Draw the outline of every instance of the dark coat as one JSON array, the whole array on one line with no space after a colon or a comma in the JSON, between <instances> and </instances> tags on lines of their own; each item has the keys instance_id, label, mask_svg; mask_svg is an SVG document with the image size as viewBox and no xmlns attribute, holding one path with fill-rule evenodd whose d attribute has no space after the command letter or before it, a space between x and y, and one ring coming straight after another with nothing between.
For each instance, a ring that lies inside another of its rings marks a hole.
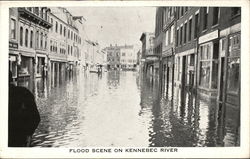
<instances>
[{"instance_id":1,"label":"dark coat","mask_svg":"<svg viewBox=\"0 0 250 159\"><path fill-rule=\"evenodd\" d=\"M9 119L8 124L9 122L8 132L9 130L8 139L8 143L9 147L18 147L25 146L27 141L27 137L32 135L37 127L40 121L40 116L38 111L37 108L33 94L27 89L23 87L13 86L15 85L9 85Z\"/></svg>"}]
</instances>

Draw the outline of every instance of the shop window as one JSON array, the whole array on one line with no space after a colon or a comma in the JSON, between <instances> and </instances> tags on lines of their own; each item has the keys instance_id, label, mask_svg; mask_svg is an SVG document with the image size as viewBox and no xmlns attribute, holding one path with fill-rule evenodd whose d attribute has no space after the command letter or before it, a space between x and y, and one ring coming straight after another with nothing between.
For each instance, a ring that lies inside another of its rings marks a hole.
<instances>
[{"instance_id":1,"label":"shop window","mask_svg":"<svg viewBox=\"0 0 250 159\"><path fill-rule=\"evenodd\" d=\"M218 59L219 53L219 41L217 41L213 43L213 59Z\"/></svg>"},{"instance_id":2,"label":"shop window","mask_svg":"<svg viewBox=\"0 0 250 159\"><path fill-rule=\"evenodd\" d=\"M190 57L190 66L194 66L195 60L195 54L191 54Z\"/></svg>"},{"instance_id":3,"label":"shop window","mask_svg":"<svg viewBox=\"0 0 250 159\"><path fill-rule=\"evenodd\" d=\"M15 19L11 19L11 26L10 24L11 29L10 34L11 32L11 39L16 39L16 20Z\"/></svg>"},{"instance_id":4,"label":"shop window","mask_svg":"<svg viewBox=\"0 0 250 159\"><path fill-rule=\"evenodd\" d=\"M26 29L25 32L25 47L28 47L28 29Z\"/></svg>"},{"instance_id":5,"label":"shop window","mask_svg":"<svg viewBox=\"0 0 250 159\"><path fill-rule=\"evenodd\" d=\"M239 94L240 78L239 76L240 72L240 58L238 57L234 58L229 58L228 61L228 68L227 89L228 93Z\"/></svg>"},{"instance_id":6,"label":"shop window","mask_svg":"<svg viewBox=\"0 0 250 159\"><path fill-rule=\"evenodd\" d=\"M210 72L210 62L208 61L203 61L201 62L200 63L200 84L199 82L200 86L201 86L205 88L209 88Z\"/></svg>"},{"instance_id":7,"label":"shop window","mask_svg":"<svg viewBox=\"0 0 250 159\"><path fill-rule=\"evenodd\" d=\"M23 46L23 27L20 27L20 46Z\"/></svg>"},{"instance_id":8,"label":"shop window","mask_svg":"<svg viewBox=\"0 0 250 159\"><path fill-rule=\"evenodd\" d=\"M33 46L33 31L31 31L30 36L30 48L34 47Z\"/></svg>"},{"instance_id":9,"label":"shop window","mask_svg":"<svg viewBox=\"0 0 250 159\"><path fill-rule=\"evenodd\" d=\"M217 61L213 61L212 64L212 81L211 85L212 89L217 89L218 79L218 61L216 60Z\"/></svg>"}]
</instances>

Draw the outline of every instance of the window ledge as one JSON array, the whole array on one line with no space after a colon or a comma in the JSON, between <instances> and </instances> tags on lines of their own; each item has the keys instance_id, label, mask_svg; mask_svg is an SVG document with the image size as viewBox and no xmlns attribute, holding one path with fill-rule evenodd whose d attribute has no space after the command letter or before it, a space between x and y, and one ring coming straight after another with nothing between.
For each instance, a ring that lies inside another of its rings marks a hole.
<instances>
[{"instance_id":1,"label":"window ledge","mask_svg":"<svg viewBox=\"0 0 250 159\"><path fill-rule=\"evenodd\" d=\"M217 23L216 24L212 24L214 25L210 28L214 28L219 26L219 24Z\"/></svg>"}]
</instances>

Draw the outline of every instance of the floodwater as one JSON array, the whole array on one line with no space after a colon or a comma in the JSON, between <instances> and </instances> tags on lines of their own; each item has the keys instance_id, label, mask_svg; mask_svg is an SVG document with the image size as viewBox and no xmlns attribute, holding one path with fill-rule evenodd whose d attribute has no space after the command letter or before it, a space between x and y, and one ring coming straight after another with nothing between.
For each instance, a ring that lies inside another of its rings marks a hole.
<instances>
[{"instance_id":1,"label":"floodwater","mask_svg":"<svg viewBox=\"0 0 250 159\"><path fill-rule=\"evenodd\" d=\"M207 102L198 98L192 91L183 91L179 88L174 88L174 94L173 99L166 94L165 91L160 89L158 81L151 78L147 78L139 76L138 72L128 72L110 71L99 75L95 73L86 73L82 72L77 75L67 75L64 79L56 80L50 80L36 79L34 86L34 92L41 117L41 121L33 136L32 143L32 147L136 147L143 147L154 146L161 147L165 146L180 147L209 146L239 146L239 124L235 117L235 110L228 109L223 113L220 105L213 101Z\"/></svg>"}]
</instances>

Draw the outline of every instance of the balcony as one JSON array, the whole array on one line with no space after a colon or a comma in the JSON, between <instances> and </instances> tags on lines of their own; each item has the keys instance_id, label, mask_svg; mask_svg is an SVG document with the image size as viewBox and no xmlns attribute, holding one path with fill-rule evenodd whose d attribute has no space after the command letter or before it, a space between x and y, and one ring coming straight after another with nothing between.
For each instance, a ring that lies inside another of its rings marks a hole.
<instances>
[{"instance_id":1,"label":"balcony","mask_svg":"<svg viewBox=\"0 0 250 159\"><path fill-rule=\"evenodd\" d=\"M49 22L33 13L30 11L22 7L20 8L18 8L19 16L24 18L37 24L39 24L39 25L48 29L53 26L52 25L52 24L49 23Z\"/></svg>"}]
</instances>

